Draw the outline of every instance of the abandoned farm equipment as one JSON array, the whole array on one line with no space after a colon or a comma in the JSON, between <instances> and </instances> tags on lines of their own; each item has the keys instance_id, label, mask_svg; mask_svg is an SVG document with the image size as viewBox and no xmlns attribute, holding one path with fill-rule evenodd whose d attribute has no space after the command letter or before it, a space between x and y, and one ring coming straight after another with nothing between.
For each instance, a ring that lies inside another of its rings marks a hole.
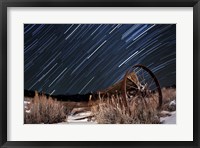
<instances>
[{"instance_id":1,"label":"abandoned farm equipment","mask_svg":"<svg viewBox=\"0 0 200 148\"><path fill-rule=\"evenodd\" d=\"M160 85L156 77L150 69L143 65L137 64L139 65L135 65L128 70L122 80L118 82L104 90L96 92L99 93L100 97L107 97L113 95L121 95L122 97L124 106L127 107L127 101L132 99L133 97L137 96L141 98L145 98L154 97L156 96L158 103L158 110L162 105L162 94L161 90Z\"/></svg>"},{"instance_id":2,"label":"abandoned farm equipment","mask_svg":"<svg viewBox=\"0 0 200 148\"><path fill-rule=\"evenodd\" d=\"M111 86L106 89L99 91L91 95L90 94L88 105L89 109L92 105L89 102L96 101L95 105L98 105L98 103L105 99L107 101L111 100L112 96L118 96L113 99L119 98L119 95L121 99L121 103L125 109L125 113L126 113L130 114L130 110L128 102L135 98L136 97L142 100L152 98L157 101L156 105L158 110L161 108L162 104L162 94L160 85L156 77L150 69L143 65L139 64L135 65L128 70L125 74L121 81L118 82ZM91 115L87 117L90 117L94 115Z\"/></svg>"}]
</instances>

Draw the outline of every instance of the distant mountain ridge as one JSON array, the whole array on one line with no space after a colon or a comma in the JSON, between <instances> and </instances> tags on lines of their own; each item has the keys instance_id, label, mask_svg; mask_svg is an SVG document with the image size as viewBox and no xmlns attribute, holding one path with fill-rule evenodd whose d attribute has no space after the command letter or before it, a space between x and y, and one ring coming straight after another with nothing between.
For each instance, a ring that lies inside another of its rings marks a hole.
<instances>
[{"instance_id":1,"label":"distant mountain ridge","mask_svg":"<svg viewBox=\"0 0 200 148\"><path fill-rule=\"evenodd\" d=\"M89 99L90 95L94 95L92 93L82 94L66 95L61 95L63 94L59 95L51 95L44 93L45 96L46 95L47 97L52 96L50 97L55 98L59 101L68 101L81 102L85 102L89 101ZM26 90L25 88L24 93L24 97L28 97L33 98L35 95L35 91L30 90ZM42 92L38 92L39 95L42 95L43 94Z\"/></svg>"}]
</instances>

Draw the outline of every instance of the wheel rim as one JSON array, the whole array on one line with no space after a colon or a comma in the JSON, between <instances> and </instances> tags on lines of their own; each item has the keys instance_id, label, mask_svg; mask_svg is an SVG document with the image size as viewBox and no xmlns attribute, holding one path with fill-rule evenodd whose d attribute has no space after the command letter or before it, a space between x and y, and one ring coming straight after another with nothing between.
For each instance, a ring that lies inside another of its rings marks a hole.
<instances>
[{"instance_id":1,"label":"wheel rim","mask_svg":"<svg viewBox=\"0 0 200 148\"><path fill-rule=\"evenodd\" d=\"M134 65L131 69L127 71L124 77L122 85L122 89L123 101L126 107L128 106L127 101L131 99L133 97L137 95L144 98L153 97L156 99L158 99L158 109L160 109L162 105L162 94L161 90L160 85L156 77L151 70L143 65Z\"/></svg>"}]
</instances>

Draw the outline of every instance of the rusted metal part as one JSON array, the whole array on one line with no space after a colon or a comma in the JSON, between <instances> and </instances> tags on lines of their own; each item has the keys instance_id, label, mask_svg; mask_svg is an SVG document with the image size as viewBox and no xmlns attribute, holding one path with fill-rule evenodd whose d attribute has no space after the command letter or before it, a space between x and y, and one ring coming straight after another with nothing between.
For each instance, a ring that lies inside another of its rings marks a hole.
<instances>
[{"instance_id":1,"label":"rusted metal part","mask_svg":"<svg viewBox=\"0 0 200 148\"><path fill-rule=\"evenodd\" d=\"M158 94L158 100L159 98L158 102L159 100L158 107L159 110L162 105L162 93L160 85L156 77L150 69L143 65L139 64L138 64L136 65L135 65L128 71L126 73L123 80L122 87L122 94L124 101L124 103L128 101L126 101L127 99L127 92L126 88L127 84L127 77L131 74L131 70L135 68L141 68L145 70L147 73L148 71L148 73L154 81L157 88ZM135 84L138 85L140 84Z\"/></svg>"},{"instance_id":2,"label":"rusted metal part","mask_svg":"<svg viewBox=\"0 0 200 148\"><path fill-rule=\"evenodd\" d=\"M140 68L144 70L152 79L157 88L156 92L158 93L158 110L162 105L162 94L160 85L156 77L150 69L143 65L139 64L137 64L130 68L126 73L122 81L120 81L111 86L104 90L98 92L101 96L110 98L107 96L114 94L120 94L122 95L122 99L123 103L126 108L128 107L128 98L127 94L128 92L127 88L129 84L130 86L129 82L133 86L139 91L138 93L139 95L147 93L151 92L149 91L151 90L147 90L143 92L139 92L142 90L138 89L142 86L140 81L136 73L132 71L135 68Z\"/></svg>"},{"instance_id":3,"label":"rusted metal part","mask_svg":"<svg viewBox=\"0 0 200 148\"><path fill-rule=\"evenodd\" d=\"M126 79L128 75L128 71L127 71L122 82L122 93L123 105L124 103L125 107L128 107L127 100L126 87L126 80L128 79Z\"/></svg>"}]
</instances>

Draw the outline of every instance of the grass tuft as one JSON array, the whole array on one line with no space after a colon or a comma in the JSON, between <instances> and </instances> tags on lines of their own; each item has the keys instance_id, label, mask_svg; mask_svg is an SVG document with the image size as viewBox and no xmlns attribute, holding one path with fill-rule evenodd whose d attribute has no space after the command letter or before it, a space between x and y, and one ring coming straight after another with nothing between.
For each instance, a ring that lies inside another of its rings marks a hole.
<instances>
[{"instance_id":1,"label":"grass tuft","mask_svg":"<svg viewBox=\"0 0 200 148\"><path fill-rule=\"evenodd\" d=\"M66 107L62 105L62 103L58 101L51 98L52 97L47 98L44 94L40 95L36 92L34 97L31 101L29 105L29 107L24 109L24 123L27 124L37 124L41 123L48 124L56 123L66 121L67 115L67 111Z\"/></svg>"},{"instance_id":2,"label":"grass tuft","mask_svg":"<svg viewBox=\"0 0 200 148\"><path fill-rule=\"evenodd\" d=\"M126 100L125 104L121 95L115 95L110 98L100 99L100 100L99 104L93 107L92 111L95 117L95 120L100 124L158 124L160 121L158 115L157 117L158 112L155 105L153 107L151 103L156 101L153 101L154 98L148 98L144 99L144 98L135 97L130 100ZM125 106L126 103L128 106Z\"/></svg>"}]
</instances>

